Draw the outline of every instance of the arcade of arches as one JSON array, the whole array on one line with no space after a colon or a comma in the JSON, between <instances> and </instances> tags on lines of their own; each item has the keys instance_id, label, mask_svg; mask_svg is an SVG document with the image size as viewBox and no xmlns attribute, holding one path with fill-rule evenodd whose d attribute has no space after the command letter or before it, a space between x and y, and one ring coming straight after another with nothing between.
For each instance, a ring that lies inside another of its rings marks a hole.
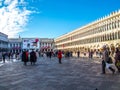
<instances>
[{"instance_id":1,"label":"arcade of arches","mask_svg":"<svg viewBox=\"0 0 120 90\"><path fill-rule=\"evenodd\" d=\"M114 52L115 51L115 47L120 47L120 10L115 12L114 12L109 15L95 21L87 25L77 29L73 31L59 37L55 39L55 44L57 49L60 50L58 49L65 51L69 51L78 52L76 51L86 52L92 49L92 50L96 51L98 50L102 50L102 46L105 45L107 45L110 49L110 50Z\"/></svg>"}]
</instances>

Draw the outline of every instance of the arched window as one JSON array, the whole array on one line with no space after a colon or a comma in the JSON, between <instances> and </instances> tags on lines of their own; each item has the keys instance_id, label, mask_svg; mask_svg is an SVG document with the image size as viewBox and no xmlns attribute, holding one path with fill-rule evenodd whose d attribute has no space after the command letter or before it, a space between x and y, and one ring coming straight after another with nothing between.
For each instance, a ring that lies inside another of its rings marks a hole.
<instances>
[{"instance_id":1,"label":"arched window","mask_svg":"<svg viewBox=\"0 0 120 90\"><path fill-rule=\"evenodd\" d=\"M118 33L118 37L120 40L120 30Z\"/></svg>"},{"instance_id":2,"label":"arched window","mask_svg":"<svg viewBox=\"0 0 120 90\"><path fill-rule=\"evenodd\" d=\"M107 37L105 33L105 42L107 39Z\"/></svg>"},{"instance_id":3,"label":"arched window","mask_svg":"<svg viewBox=\"0 0 120 90\"><path fill-rule=\"evenodd\" d=\"M112 22L112 29L114 29L114 22Z\"/></svg>"},{"instance_id":4,"label":"arched window","mask_svg":"<svg viewBox=\"0 0 120 90\"><path fill-rule=\"evenodd\" d=\"M107 29L111 30L111 26L112 26L110 22L109 26L110 27L106 29L109 30Z\"/></svg>"},{"instance_id":5,"label":"arched window","mask_svg":"<svg viewBox=\"0 0 120 90\"><path fill-rule=\"evenodd\" d=\"M108 34L109 40L111 40L111 36L112 35Z\"/></svg>"},{"instance_id":6,"label":"arched window","mask_svg":"<svg viewBox=\"0 0 120 90\"><path fill-rule=\"evenodd\" d=\"M114 40L114 33L110 34L112 35L112 40Z\"/></svg>"},{"instance_id":7,"label":"arched window","mask_svg":"<svg viewBox=\"0 0 120 90\"><path fill-rule=\"evenodd\" d=\"M120 20L118 20L118 27L120 27Z\"/></svg>"},{"instance_id":8,"label":"arched window","mask_svg":"<svg viewBox=\"0 0 120 90\"><path fill-rule=\"evenodd\" d=\"M114 39L112 38L112 34L110 34L110 40Z\"/></svg>"},{"instance_id":9,"label":"arched window","mask_svg":"<svg viewBox=\"0 0 120 90\"><path fill-rule=\"evenodd\" d=\"M109 24L107 22L106 24L106 28L105 26L107 32L108 28L109 29L108 26L109 28Z\"/></svg>"},{"instance_id":10,"label":"arched window","mask_svg":"<svg viewBox=\"0 0 120 90\"><path fill-rule=\"evenodd\" d=\"M117 39L117 31L114 36L115 36L115 39Z\"/></svg>"},{"instance_id":11,"label":"arched window","mask_svg":"<svg viewBox=\"0 0 120 90\"><path fill-rule=\"evenodd\" d=\"M103 37L103 42L105 39L103 35Z\"/></svg>"},{"instance_id":12,"label":"arched window","mask_svg":"<svg viewBox=\"0 0 120 90\"><path fill-rule=\"evenodd\" d=\"M117 22L115 20L114 25L115 30L117 27Z\"/></svg>"}]
</instances>

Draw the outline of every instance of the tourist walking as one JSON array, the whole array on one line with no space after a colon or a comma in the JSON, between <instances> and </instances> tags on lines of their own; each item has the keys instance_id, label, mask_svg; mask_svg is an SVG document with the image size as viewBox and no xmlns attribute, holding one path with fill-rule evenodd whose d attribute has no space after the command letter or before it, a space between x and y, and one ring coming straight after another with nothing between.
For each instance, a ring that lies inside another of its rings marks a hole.
<instances>
[{"instance_id":1,"label":"tourist walking","mask_svg":"<svg viewBox=\"0 0 120 90\"><path fill-rule=\"evenodd\" d=\"M112 63L112 58L110 57L110 53L109 48L107 48L104 44L103 48L104 52L103 50L103 54L102 67L102 74L103 74L107 73L105 72L105 68L107 68L112 71L113 75L115 72L115 68L114 70L111 66L113 62Z\"/></svg>"},{"instance_id":2,"label":"tourist walking","mask_svg":"<svg viewBox=\"0 0 120 90\"><path fill-rule=\"evenodd\" d=\"M58 52L58 53L57 57L58 55L59 64L62 64L61 60L62 58L62 53L60 49Z\"/></svg>"},{"instance_id":3,"label":"tourist walking","mask_svg":"<svg viewBox=\"0 0 120 90\"><path fill-rule=\"evenodd\" d=\"M6 53L4 51L2 54L3 63L5 63L5 61Z\"/></svg>"},{"instance_id":4,"label":"tourist walking","mask_svg":"<svg viewBox=\"0 0 120 90\"><path fill-rule=\"evenodd\" d=\"M8 54L8 58L10 61L11 56L11 52L9 52Z\"/></svg>"},{"instance_id":5,"label":"tourist walking","mask_svg":"<svg viewBox=\"0 0 120 90\"><path fill-rule=\"evenodd\" d=\"M88 54L89 52L89 59L92 59L93 58L93 54L94 54L93 50L89 50Z\"/></svg>"},{"instance_id":6,"label":"tourist walking","mask_svg":"<svg viewBox=\"0 0 120 90\"><path fill-rule=\"evenodd\" d=\"M24 50L22 54L22 62L23 60L25 67L27 65L28 59L28 52Z\"/></svg>"},{"instance_id":7,"label":"tourist walking","mask_svg":"<svg viewBox=\"0 0 120 90\"><path fill-rule=\"evenodd\" d=\"M33 49L30 53L30 61L32 66L34 63L34 66L37 60L37 57L35 51Z\"/></svg>"},{"instance_id":8,"label":"tourist walking","mask_svg":"<svg viewBox=\"0 0 120 90\"><path fill-rule=\"evenodd\" d=\"M48 55L51 60L52 55L52 51L49 51L48 54L50 55Z\"/></svg>"}]
</instances>

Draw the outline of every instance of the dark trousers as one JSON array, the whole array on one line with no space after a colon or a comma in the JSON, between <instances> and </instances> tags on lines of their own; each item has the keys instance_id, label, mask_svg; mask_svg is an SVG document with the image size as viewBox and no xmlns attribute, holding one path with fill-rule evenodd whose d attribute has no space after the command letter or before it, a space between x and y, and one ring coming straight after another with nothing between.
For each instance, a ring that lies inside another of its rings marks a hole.
<instances>
[{"instance_id":1,"label":"dark trousers","mask_svg":"<svg viewBox=\"0 0 120 90\"><path fill-rule=\"evenodd\" d=\"M105 70L106 64L104 60L102 60L102 73L105 74Z\"/></svg>"},{"instance_id":2,"label":"dark trousers","mask_svg":"<svg viewBox=\"0 0 120 90\"><path fill-rule=\"evenodd\" d=\"M61 64L61 58L57 58L59 59L59 63Z\"/></svg>"},{"instance_id":3,"label":"dark trousers","mask_svg":"<svg viewBox=\"0 0 120 90\"><path fill-rule=\"evenodd\" d=\"M102 73L105 74L106 73L105 70L106 64L104 60L102 60ZM115 71L116 70L111 67L108 68L114 73Z\"/></svg>"},{"instance_id":4,"label":"dark trousers","mask_svg":"<svg viewBox=\"0 0 120 90\"><path fill-rule=\"evenodd\" d=\"M5 58L3 58L3 62L5 63Z\"/></svg>"},{"instance_id":5,"label":"dark trousers","mask_svg":"<svg viewBox=\"0 0 120 90\"><path fill-rule=\"evenodd\" d=\"M116 70L111 67L108 68L114 73L115 71Z\"/></svg>"}]
</instances>

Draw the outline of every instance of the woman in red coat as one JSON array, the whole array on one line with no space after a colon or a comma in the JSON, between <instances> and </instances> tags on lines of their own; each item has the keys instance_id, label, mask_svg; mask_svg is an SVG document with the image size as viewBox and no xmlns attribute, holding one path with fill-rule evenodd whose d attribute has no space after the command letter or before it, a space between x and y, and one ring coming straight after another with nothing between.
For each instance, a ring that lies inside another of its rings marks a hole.
<instances>
[{"instance_id":1,"label":"woman in red coat","mask_svg":"<svg viewBox=\"0 0 120 90\"><path fill-rule=\"evenodd\" d=\"M62 57L62 53L60 49L58 52L58 56L57 54L59 62L61 64L62 64L61 61Z\"/></svg>"}]
</instances>

